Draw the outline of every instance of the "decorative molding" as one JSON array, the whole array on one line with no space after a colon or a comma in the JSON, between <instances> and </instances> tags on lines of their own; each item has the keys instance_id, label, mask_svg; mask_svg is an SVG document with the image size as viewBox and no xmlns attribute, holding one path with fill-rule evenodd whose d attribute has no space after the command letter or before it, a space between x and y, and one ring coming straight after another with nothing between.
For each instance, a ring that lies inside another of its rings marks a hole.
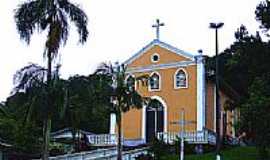
<instances>
[{"instance_id":1,"label":"decorative molding","mask_svg":"<svg viewBox=\"0 0 270 160\"><path fill-rule=\"evenodd\" d=\"M155 96L157 95L151 97L152 100L154 100L154 99L159 101L162 105L164 109L164 125L163 132L167 132L168 121L167 116L167 108L168 110L166 102L159 96ZM145 142L146 140L146 107L148 106L144 105L142 111L142 127L141 132L142 130L141 137Z\"/></svg>"},{"instance_id":2,"label":"decorative molding","mask_svg":"<svg viewBox=\"0 0 270 160\"><path fill-rule=\"evenodd\" d=\"M188 88L189 76L187 72L184 68L178 68L175 73L174 76L174 89L187 89ZM186 79L186 86L184 87L178 86L180 87L176 86L176 76L179 71L183 71L185 73Z\"/></svg>"},{"instance_id":3,"label":"decorative molding","mask_svg":"<svg viewBox=\"0 0 270 160\"><path fill-rule=\"evenodd\" d=\"M160 57L158 53L155 53L151 55L151 62L153 63L157 63L160 59ZM158 56L158 60L156 61L154 61L153 57L154 59L154 56Z\"/></svg>"},{"instance_id":4,"label":"decorative molding","mask_svg":"<svg viewBox=\"0 0 270 160\"><path fill-rule=\"evenodd\" d=\"M130 58L123 63L127 65L131 63L136 59L139 58L141 55L154 46L157 45L168 50L184 57L189 59L193 61L194 59L195 61L195 56L198 54L192 54L185 51L179 49L168 44L157 39L155 39L152 41L144 47L138 52L135 54Z\"/></svg>"},{"instance_id":5,"label":"decorative molding","mask_svg":"<svg viewBox=\"0 0 270 160\"><path fill-rule=\"evenodd\" d=\"M182 67L186 67L192 65L196 65L196 62L194 61L181 61L179 62L175 62L163 64L152 65L141 67L132 67L127 69L127 73L134 73L147 72L151 72L156 70L172 68Z\"/></svg>"}]
</instances>

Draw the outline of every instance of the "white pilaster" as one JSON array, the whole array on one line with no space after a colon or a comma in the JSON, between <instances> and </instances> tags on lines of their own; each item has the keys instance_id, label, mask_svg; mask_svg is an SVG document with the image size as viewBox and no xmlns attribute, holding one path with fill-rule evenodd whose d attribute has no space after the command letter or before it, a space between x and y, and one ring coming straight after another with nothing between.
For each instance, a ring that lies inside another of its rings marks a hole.
<instances>
[{"instance_id":1,"label":"white pilaster","mask_svg":"<svg viewBox=\"0 0 270 160\"><path fill-rule=\"evenodd\" d=\"M204 58L201 54L198 56L196 56L197 68L197 131L202 131L205 126L205 69L204 62Z\"/></svg>"},{"instance_id":2,"label":"white pilaster","mask_svg":"<svg viewBox=\"0 0 270 160\"><path fill-rule=\"evenodd\" d=\"M146 139L146 107L148 106L144 105L143 104L142 113L142 126L141 131L142 131L141 135L141 139L145 141Z\"/></svg>"},{"instance_id":3,"label":"white pilaster","mask_svg":"<svg viewBox=\"0 0 270 160\"><path fill-rule=\"evenodd\" d=\"M110 116L110 134L115 134L116 133L116 129L115 131L116 127L116 114L115 113L111 113Z\"/></svg>"}]
</instances>

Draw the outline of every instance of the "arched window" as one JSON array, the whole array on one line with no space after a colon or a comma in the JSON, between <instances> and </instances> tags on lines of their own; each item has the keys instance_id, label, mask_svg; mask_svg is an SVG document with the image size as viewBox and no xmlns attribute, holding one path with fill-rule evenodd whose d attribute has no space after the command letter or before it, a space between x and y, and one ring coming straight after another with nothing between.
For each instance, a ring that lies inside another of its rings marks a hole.
<instances>
[{"instance_id":1,"label":"arched window","mask_svg":"<svg viewBox=\"0 0 270 160\"><path fill-rule=\"evenodd\" d=\"M182 88L187 88L188 86L188 78L187 78L188 76L185 70L183 69L178 69L175 74L174 81L174 85L175 89Z\"/></svg>"},{"instance_id":2,"label":"arched window","mask_svg":"<svg viewBox=\"0 0 270 160\"><path fill-rule=\"evenodd\" d=\"M135 80L134 76L130 75L128 75L126 79L126 83L129 88L129 90L135 90Z\"/></svg>"},{"instance_id":3,"label":"arched window","mask_svg":"<svg viewBox=\"0 0 270 160\"><path fill-rule=\"evenodd\" d=\"M160 75L158 73L154 72L150 77L149 84L149 89L153 91L156 90L160 90Z\"/></svg>"}]
</instances>

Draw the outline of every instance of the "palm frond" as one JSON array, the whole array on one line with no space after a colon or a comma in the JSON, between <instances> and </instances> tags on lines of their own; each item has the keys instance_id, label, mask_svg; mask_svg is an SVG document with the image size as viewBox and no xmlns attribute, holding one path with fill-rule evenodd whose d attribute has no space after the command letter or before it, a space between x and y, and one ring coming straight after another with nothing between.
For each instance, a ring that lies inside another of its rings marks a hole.
<instances>
[{"instance_id":1,"label":"palm frond","mask_svg":"<svg viewBox=\"0 0 270 160\"><path fill-rule=\"evenodd\" d=\"M1 103L0 104L0 115L8 116L7 115L7 113L4 107L6 106Z\"/></svg>"},{"instance_id":2,"label":"palm frond","mask_svg":"<svg viewBox=\"0 0 270 160\"><path fill-rule=\"evenodd\" d=\"M25 91L28 87L29 88L36 86L39 86L43 84L46 80L46 78L47 70L46 69L36 64L30 64L17 71L13 78L13 82L15 86L13 92Z\"/></svg>"},{"instance_id":3,"label":"palm frond","mask_svg":"<svg viewBox=\"0 0 270 160\"><path fill-rule=\"evenodd\" d=\"M40 22L41 17L44 17L44 7L42 7L43 5L40 0L34 0L36 1L32 1L21 4L15 11L15 16L14 16L17 29L19 33L21 39L27 42L28 45L30 42L31 36L33 33L35 29L39 27L38 23Z\"/></svg>"},{"instance_id":4,"label":"palm frond","mask_svg":"<svg viewBox=\"0 0 270 160\"><path fill-rule=\"evenodd\" d=\"M77 6L73 4L66 0L61 0L60 2L59 0L60 7L64 7L63 8L69 16L72 22L74 22L77 28L77 30L79 34L79 42L83 44L84 43L88 40L87 39L89 33L87 28L88 20L86 13L81 9Z\"/></svg>"}]
</instances>

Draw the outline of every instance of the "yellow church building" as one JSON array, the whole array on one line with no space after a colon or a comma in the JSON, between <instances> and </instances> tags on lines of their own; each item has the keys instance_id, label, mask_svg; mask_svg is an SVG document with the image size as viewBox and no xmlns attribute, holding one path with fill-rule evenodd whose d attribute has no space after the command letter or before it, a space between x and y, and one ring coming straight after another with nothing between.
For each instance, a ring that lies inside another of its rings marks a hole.
<instances>
[{"instance_id":1,"label":"yellow church building","mask_svg":"<svg viewBox=\"0 0 270 160\"><path fill-rule=\"evenodd\" d=\"M215 108L216 104L215 97L215 87L214 83L207 79L205 68L205 61L201 51L197 53L189 53L168 44L159 40L159 29L157 26L157 38L152 41L123 63L127 66L127 80L143 75L149 75L150 79L147 87L143 86L140 82L135 82L134 87L142 96L151 98L151 102L146 106L141 109L133 109L123 114L122 123L123 136L124 140L136 140L148 143L155 137L162 138L169 142L175 140L176 136L184 129L186 135L186 139L192 142L205 143L214 143L215 138L211 131L215 132L216 119ZM221 132L233 136L235 135L234 123L235 119L234 111L225 111L224 106L230 95L220 90L220 102L222 110L221 119L220 123L222 127ZM115 117L111 116L110 134L115 134L116 130ZM182 128L177 124L182 118ZM183 121L186 122L183 126Z\"/></svg>"}]
</instances>

